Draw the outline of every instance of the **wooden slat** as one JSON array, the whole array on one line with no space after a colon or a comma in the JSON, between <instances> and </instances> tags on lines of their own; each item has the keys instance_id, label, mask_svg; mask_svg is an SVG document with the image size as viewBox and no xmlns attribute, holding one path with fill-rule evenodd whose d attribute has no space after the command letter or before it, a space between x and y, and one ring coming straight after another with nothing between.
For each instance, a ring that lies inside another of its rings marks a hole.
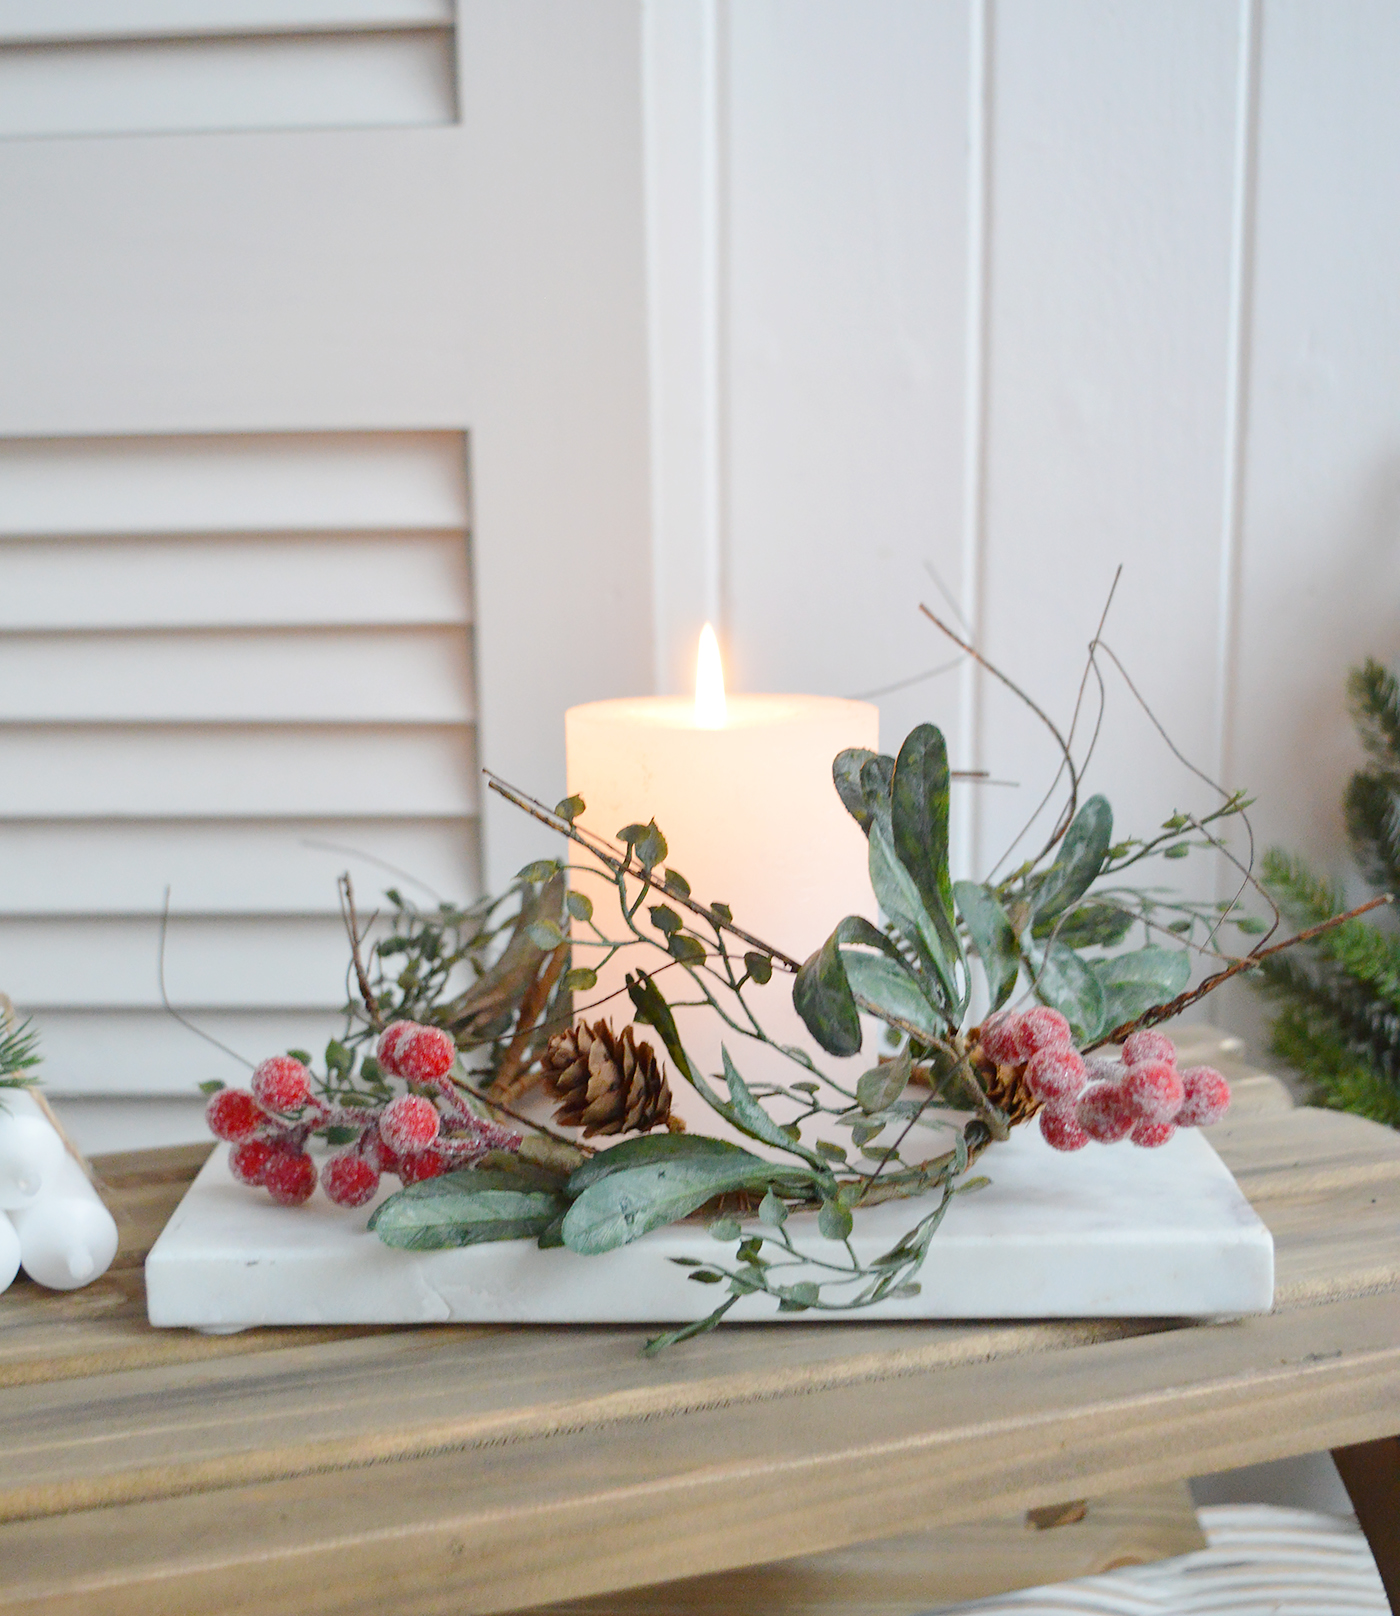
<instances>
[{"instance_id":1,"label":"wooden slat","mask_svg":"<svg viewBox=\"0 0 1400 1616\"><path fill-rule=\"evenodd\" d=\"M0 754L5 770L4 818L184 817L204 819L362 816L458 817L475 813L478 800L473 734L459 726L227 726L103 726L0 726Z\"/></svg>"},{"instance_id":2,"label":"wooden slat","mask_svg":"<svg viewBox=\"0 0 1400 1616\"><path fill-rule=\"evenodd\" d=\"M712 1616L715 1612L760 1613L764 1616L915 1616L935 1606L1152 1562L1206 1547L1186 1484L1178 1483L1084 1502L1083 1515L1047 1531L1033 1528L1024 1514L949 1527L734 1571L535 1608L535 1616Z\"/></svg>"},{"instance_id":3,"label":"wooden slat","mask_svg":"<svg viewBox=\"0 0 1400 1616\"><path fill-rule=\"evenodd\" d=\"M469 636L457 629L424 627L405 629L311 629L137 633L7 634L0 641L0 723L360 723L469 724L474 716Z\"/></svg>"},{"instance_id":4,"label":"wooden slat","mask_svg":"<svg viewBox=\"0 0 1400 1616\"><path fill-rule=\"evenodd\" d=\"M0 630L34 630L334 626L382 624L466 624L471 618L466 539L462 530L435 532L297 534L182 534L157 537L0 539Z\"/></svg>"}]
</instances>

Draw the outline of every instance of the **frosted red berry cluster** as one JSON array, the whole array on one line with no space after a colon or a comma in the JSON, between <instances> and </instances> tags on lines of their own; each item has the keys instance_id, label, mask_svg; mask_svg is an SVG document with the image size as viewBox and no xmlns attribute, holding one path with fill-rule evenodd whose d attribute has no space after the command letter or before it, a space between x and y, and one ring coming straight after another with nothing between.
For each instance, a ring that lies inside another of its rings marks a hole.
<instances>
[{"instance_id":1,"label":"frosted red berry cluster","mask_svg":"<svg viewBox=\"0 0 1400 1616\"><path fill-rule=\"evenodd\" d=\"M998 1017L982 1029L981 1049L999 1065L1020 1065L1025 1086L1041 1105L1040 1126L1045 1140L1057 1150L1074 1151L1093 1141L1110 1144L1126 1139L1143 1148L1157 1148L1171 1139L1179 1127L1211 1125L1227 1111L1231 1097L1225 1077L1206 1065L1178 1071L1175 1046L1165 1035L1150 1029L1130 1034L1118 1055L1084 1056L1076 1050L1068 1020L1051 1008L1037 1007L1025 1012Z\"/></svg>"},{"instance_id":2,"label":"frosted red berry cluster","mask_svg":"<svg viewBox=\"0 0 1400 1616\"><path fill-rule=\"evenodd\" d=\"M375 1053L384 1071L423 1092L404 1092L378 1108L332 1106L315 1092L312 1075L302 1061L291 1056L273 1056L254 1069L249 1090L222 1089L209 1100L205 1120L214 1136L232 1143L228 1167L237 1181L266 1189L279 1204L294 1205L310 1199L318 1179L329 1200L344 1207L362 1207L377 1194L382 1174L396 1175L405 1185L476 1163L491 1150L516 1150L521 1136L475 1115L448 1076L457 1052L452 1039L443 1029L397 1021L382 1034ZM318 1172L306 1146L311 1136L331 1128L355 1129L356 1139L324 1160Z\"/></svg>"}]
</instances>

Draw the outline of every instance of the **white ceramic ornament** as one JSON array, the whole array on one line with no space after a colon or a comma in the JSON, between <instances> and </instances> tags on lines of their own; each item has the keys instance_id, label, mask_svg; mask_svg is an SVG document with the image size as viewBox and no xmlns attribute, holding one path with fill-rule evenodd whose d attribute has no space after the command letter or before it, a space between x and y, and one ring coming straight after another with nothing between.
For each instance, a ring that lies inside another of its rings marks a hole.
<instances>
[{"instance_id":1,"label":"white ceramic ornament","mask_svg":"<svg viewBox=\"0 0 1400 1616\"><path fill-rule=\"evenodd\" d=\"M76 1161L66 1153L56 1172L45 1180L44 1189L31 1202L9 1214L19 1235L21 1262L27 1274L37 1283L51 1289L69 1290L90 1283L104 1273L115 1257L119 1238L116 1224Z\"/></svg>"},{"instance_id":2,"label":"white ceramic ornament","mask_svg":"<svg viewBox=\"0 0 1400 1616\"><path fill-rule=\"evenodd\" d=\"M62 1141L33 1098L23 1089L0 1089L0 1172L0 1209L18 1209L32 1202L46 1182L53 1178L68 1155Z\"/></svg>"},{"instance_id":3,"label":"white ceramic ornament","mask_svg":"<svg viewBox=\"0 0 1400 1616\"><path fill-rule=\"evenodd\" d=\"M4 1212L0 1210L0 1292L6 1290L16 1277L20 1266L21 1258L19 1238L13 1224Z\"/></svg>"}]
</instances>

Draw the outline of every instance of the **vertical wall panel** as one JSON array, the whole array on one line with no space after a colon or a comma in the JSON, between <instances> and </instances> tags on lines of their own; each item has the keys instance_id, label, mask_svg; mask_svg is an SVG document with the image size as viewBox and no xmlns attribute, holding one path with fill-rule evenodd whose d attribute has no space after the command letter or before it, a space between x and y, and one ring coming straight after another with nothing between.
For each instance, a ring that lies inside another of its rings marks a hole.
<instances>
[{"instance_id":1,"label":"vertical wall panel","mask_svg":"<svg viewBox=\"0 0 1400 1616\"><path fill-rule=\"evenodd\" d=\"M1217 728L1216 672L1228 362L1236 91L1242 51L1236 8L1204 0L1161 7L1124 7L1093 0L1007 0L996 6L991 60L992 142L985 596L980 627L986 649L1067 727L1089 640L1118 563L1125 569L1107 635L1182 751L1211 768ZM1108 789L1123 828L1150 829L1174 807L1206 807L1211 797L1172 761L1117 679L1109 675L1109 709L1088 787ZM986 684L982 757L994 772L1023 782L1017 793L985 791L980 851L985 866L1003 851L1053 775L1058 756L1038 724L1005 693ZM1192 884L1209 891L1213 871L1203 858ZM1035 852L1048 826L1017 852Z\"/></svg>"},{"instance_id":2,"label":"vertical wall panel","mask_svg":"<svg viewBox=\"0 0 1400 1616\"><path fill-rule=\"evenodd\" d=\"M1234 698L1234 772L1260 795L1256 817L1263 835L1340 869L1343 844L1338 798L1360 755L1344 710L1345 671L1369 653L1388 660L1400 652L1400 208L1400 14L1383 0L1332 7L1270 1L1263 11L1251 369L1242 546L1238 686Z\"/></svg>"},{"instance_id":3,"label":"vertical wall panel","mask_svg":"<svg viewBox=\"0 0 1400 1616\"><path fill-rule=\"evenodd\" d=\"M939 596L929 566L959 601L968 591L962 571L969 37L969 7L893 0L874 6L765 0L733 7L730 20L728 198L728 504L725 560L732 664L740 686L862 694L947 660L947 650L915 610L920 598ZM955 758L969 750L957 724L958 682L953 674L882 701L882 734L893 742L919 718L934 717L948 729Z\"/></svg>"}]
</instances>

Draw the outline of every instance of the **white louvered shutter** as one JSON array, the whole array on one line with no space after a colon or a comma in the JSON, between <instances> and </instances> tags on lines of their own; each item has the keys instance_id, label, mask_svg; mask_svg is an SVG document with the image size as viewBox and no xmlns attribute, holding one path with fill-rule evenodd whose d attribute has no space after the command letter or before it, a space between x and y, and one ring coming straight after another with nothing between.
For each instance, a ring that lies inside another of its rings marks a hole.
<instances>
[{"instance_id":1,"label":"white louvered shutter","mask_svg":"<svg viewBox=\"0 0 1400 1616\"><path fill-rule=\"evenodd\" d=\"M161 1012L156 977L158 913L171 885L167 984L182 1012L247 1057L323 1042L345 997L347 957L334 881L347 865L367 906L400 869L453 900L499 885L549 846L534 822L479 790L479 763L554 801L563 789L563 709L572 702L648 688L651 662L640 12L603 0L0 0L0 703L0 987L37 1020L50 1092L89 1149L201 1136L197 1081L241 1071Z\"/></svg>"},{"instance_id":2,"label":"white louvered shutter","mask_svg":"<svg viewBox=\"0 0 1400 1616\"><path fill-rule=\"evenodd\" d=\"M0 446L0 803L0 945L10 994L41 1022L49 1085L85 1134L149 1133L156 1101L160 1127L188 1130L198 1079L239 1074L161 1009L157 973L158 921L170 885L167 987L184 1014L248 1057L324 1041L341 998L346 954L335 877L348 867L367 906L401 869L423 885L396 880L414 895L472 896L479 886L465 441L457 433L267 435L13 442Z\"/></svg>"}]
</instances>

